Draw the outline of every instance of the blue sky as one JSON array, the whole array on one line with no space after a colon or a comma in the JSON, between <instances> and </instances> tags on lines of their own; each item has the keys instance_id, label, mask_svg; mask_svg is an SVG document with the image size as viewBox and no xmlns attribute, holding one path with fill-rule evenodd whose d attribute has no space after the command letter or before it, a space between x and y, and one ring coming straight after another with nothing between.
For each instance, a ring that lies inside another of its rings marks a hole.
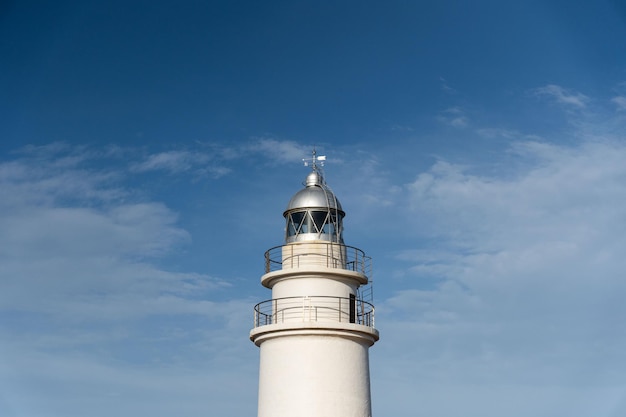
<instances>
[{"instance_id":1,"label":"blue sky","mask_svg":"<svg viewBox=\"0 0 626 417\"><path fill-rule=\"evenodd\" d=\"M345 241L374 258L376 321L382 338L371 350L373 413L378 416L485 417L605 417L626 415L625 259L626 247L626 6L618 1L261 2L57 1L15 1L0 5L0 413L3 417L84 416L255 416L259 351L248 339L254 304L271 296L260 284L265 250L283 243L283 209L309 172L301 163L314 146L328 157L325 176L347 211Z\"/></svg>"}]
</instances>

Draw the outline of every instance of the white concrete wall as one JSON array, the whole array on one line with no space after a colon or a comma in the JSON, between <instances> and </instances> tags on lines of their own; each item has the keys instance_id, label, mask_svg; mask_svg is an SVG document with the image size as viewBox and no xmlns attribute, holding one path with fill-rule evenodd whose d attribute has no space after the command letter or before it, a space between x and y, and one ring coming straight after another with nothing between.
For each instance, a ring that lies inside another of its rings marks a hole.
<instances>
[{"instance_id":1,"label":"white concrete wall","mask_svg":"<svg viewBox=\"0 0 626 417\"><path fill-rule=\"evenodd\" d=\"M333 279L329 276L309 274L303 274L296 277L291 277L277 281L272 288L272 298L274 299L287 297L314 296L348 297L352 294L356 294L356 289L358 285L356 282L348 282L347 280Z\"/></svg>"},{"instance_id":2,"label":"white concrete wall","mask_svg":"<svg viewBox=\"0 0 626 417\"><path fill-rule=\"evenodd\" d=\"M327 242L316 241L318 242L301 242L284 245L282 249L282 269L288 269L305 267L310 266L322 266L334 268L344 268L347 260L346 257L345 246L338 244L331 244Z\"/></svg>"},{"instance_id":3,"label":"white concrete wall","mask_svg":"<svg viewBox=\"0 0 626 417\"><path fill-rule=\"evenodd\" d=\"M329 334L292 335L264 340L260 346L260 376L258 417L371 417L369 366L368 351L369 345L366 341Z\"/></svg>"}]
</instances>

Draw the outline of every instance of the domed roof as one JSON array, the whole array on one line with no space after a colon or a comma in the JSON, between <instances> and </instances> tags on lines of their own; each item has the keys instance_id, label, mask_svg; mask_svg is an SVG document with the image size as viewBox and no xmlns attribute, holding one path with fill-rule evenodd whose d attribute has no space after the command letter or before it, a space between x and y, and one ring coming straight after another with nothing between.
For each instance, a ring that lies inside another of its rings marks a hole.
<instances>
[{"instance_id":1,"label":"domed roof","mask_svg":"<svg viewBox=\"0 0 626 417\"><path fill-rule=\"evenodd\" d=\"M317 208L321 208L334 209L344 215L341 204L331 190L326 185L322 176L318 171L313 171L306 177L306 188L299 191L293 196L289 202L284 214L298 209Z\"/></svg>"}]
</instances>

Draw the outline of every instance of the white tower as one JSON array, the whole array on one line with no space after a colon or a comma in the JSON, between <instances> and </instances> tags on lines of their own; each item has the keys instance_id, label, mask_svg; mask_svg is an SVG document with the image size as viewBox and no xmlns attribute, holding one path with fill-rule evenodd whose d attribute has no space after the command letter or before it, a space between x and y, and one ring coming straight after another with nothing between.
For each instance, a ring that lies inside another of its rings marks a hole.
<instances>
[{"instance_id":1,"label":"white tower","mask_svg":"<svg viewBox=\"0 0 626 417\"><path fill-rule=\"evenodd\" d=\"M324 160L322 156L317 157L314 150L312 161L312 172L306 177L305 188L293 195L284 214L286 221L286 244L268 250L265 254L265 273L261 278L262 285L272 290L272 298L256 305L254 309L254 326L249 337L260 349L260 367L258 417L371 417L369 362L368 350L379 338L379 333L374 327L374 306L361 295L367 286L371 269L371 260L360 249L344 245L342 235L342 222L345 214L339 202L325 182L317 162Z\"/></svg>"}]
</instances>

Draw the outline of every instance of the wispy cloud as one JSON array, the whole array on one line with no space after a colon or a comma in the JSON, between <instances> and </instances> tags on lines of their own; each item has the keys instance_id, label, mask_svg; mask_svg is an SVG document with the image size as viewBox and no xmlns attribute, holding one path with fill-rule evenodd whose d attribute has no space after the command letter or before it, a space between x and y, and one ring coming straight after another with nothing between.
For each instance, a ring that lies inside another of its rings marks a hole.
<instances>
[{"instance_id":1,"label":"wispy cloud","mask_svg":"<svg viewBox=\"0 0 626 417\"><path fill-rule=\"evenodd\" d=\"M206 164L210 159L209 155L203 153L187 151L176 150L149 155L143 162L134 164L132 168L138 172L142 172L160 170L164 170L173 173L187 172L200 165Z\"/></svg>"},{"instance_id":2,"label":"wispy cloud","mask_svg":"<svg viewBox=\"0 0 626 417\"><path fill-rule=\"evenodd\" d=\"M0 187L2 187L3 199L0 199L0 207L17 207L31 205L46 205L61 204L65 202L91 201L108 202L124 198L126 191L117 185L122 173L115 170L85 170L85 163L91 161L97 157L95 153L81 148L72 148L65 144L56 143L51 145L38 147L31 146L24 148L17 152L21 159L0 163Z\"/></svg>"},{"instance_id":3,"label":"wispy cloud","mask_svg":"<svg viewBox=\"0 0 626 417\"><path fill-rule=\"evenodd\" d=\"M415 129L410 126L395 124L394 123L391 127L392 132L393 131L404 132L410 132L415 131L413 130Z\"/></svg>"},{"instance_id":4,"label":"wispy cloud","mask_svg":"<svg viewBox=\"0 0 626 417\"><path fill-rule=\"evenodd\" d=\"M456 94L457 92L455 89L450 86L445 78L441 77L439 77L439 79L442 91L449 94Z\"/></svg>"},{"instance_id":5,"label":"wispy cloud","mask_svg":"<svg viewBox=\"0 0 626 417\"><path fill-rule=\"evenodd\" d=\"M503 138L511 140L520 138L523 135L519 132L514 130L499 128L482 128L475 130L480 136L491 139L494 138Z\"/></svg>"},{"instance_id":6,"label":"wispy cloud","mask_svg":"<svg viewBox=\"0 0 626 417\"><path fill-rule=\"evenodd\" d=\"M611 100L616 106L618 111L626 111L626 96L616 96L611 99Z\"/></svg>"},{"instance_id":7,"label":"wispy cloud","mask_svg":"<svg viewBox=\"0 0 626 417\"><path fill-rule=\"evenodd\" d=\"M397 325L410 325L416 336L403 336L431 351L423 354L437 359L435 348L446 339L449 346L435 372L439 378L452 368L461 367L464 374L480 379L487 376L465 360L471 357L492 374L486 379L503 380L505 367L519 382L538 379L566 385L572 373L589 372L586 380L601 383L615 383L614 366L626 372L619 358L621 349L626 349L626 338L614 336L619 332L615 317L626 315L626 310L620 300L626 295L622 277L626 262L622 255L626 249L621 208L626 203L625 166L626 146L621 142L593 141L570 147L534 142L519 142L510 150L525 160L524 166L511 176L483 176L470 173L465 167L441 161L419 176L407 188L413 221L412 228L437 243L430 251L405 252L402 259L413 262L414 272L422 279L438 279L435 289L416 288L401 292L386 301L384 308L406 315L408 321ZM464 378L453 371L450 378ZM589 355L593 351L603 351L603 355Z\"/></svg>"},{"instance_id":8,"label":"wispy cloud","mask_svg":"<svg viewBox=\"0 0 626 417\"><path fill-rule=\"evenodd\" d=\"M130 168L133 172L165 171L173 174L191 174L195 179L207 177L216 179L229 174L234 169L231 165L237 161L248 158L255 158L263 164L300 162L305 157L310 155L312 148L293 141L262 137L253 139L241 145L229 146L219 146L211 143L199 144L199 150L175 150L147 155L142 161L133 163Z\"/></svg>"},{"instance_id":9,"label":"wispy cloud","mask_svg":"<svg viewBox=\"0 0 626 417\"><path fill-rule=\"evenodd\" d=\"M555 101L556 103L564 105L570 108L575 108L582 109L586 108L590 98L579 92L568 90L558 85L552 84L530 90L532 94L538 97L546 97Z\"/></svg>"},{"instance_id":10,"label":"wispy cloud","mask_svg":"<svg viewBox=\"0 0 626 417\"><path fill-rule=\"evenodd\" d=\"M256 138L251 144L247 145L245 149L250 152L259 153L276 162L285 163L297 162L310 155L312 150L311 146L307 147L296 142L288 140L281 140L270 138Z\"/></svg>"},{"instance_id":11,"label":"wispy cloud","mask_svg":"<svg viewBox=\"0 0 626 417\"><path fill-rule=\"evenodd\" d=\"M134 170L139 171L166 170L174 173L179 172L187 171L192 168L195 164L204 162L208 159L206 155L183 151L170 151L151 155L144 161L134 166Z\"/></svg>"},{"instance_id":12,"label":"wispy cloud","mask_svg":"<svg viewBox=\"0 0 626 417\"><path fill-rule=\"evenodd\" d=\"M164 360L170 364L179 362L173 356L182 350L193 357L196 343L211 346L208 336L195 329L187 329L184 321L177 321L175 317L201 316L207 321L216 320L211 329L224 340L229 339L234 321L240 320L243 333L247 324L247 310L242 309L237 300L215 301L213 295L230 286L225 281L206 274L168 270L159 265L163 257L189 244L190 233L178 225L178 214L160 202L141 199L136 191L123 185L123 167L109 166L110 171L85 167L79 158L68 158L84 153L70 146L26 147L12 161L0 162L0 195L8 197L0 200L0 280L3 284L0 300L0 311L12 318L0 327L0 335L5 342L0 348L4 360L0 365L2 384L10 384L14 399L22 406L29 403L37 415L40 405L19 400L22 395L35 395L30 391L20 393L19 388L24 380L49 385L50 369L60 362L72 365L68 368L55 368L53 373L78 390L86 383L111 388L105 381L110 374L134 374L124 371L125 354L119 353L115 362L105 365L108 355L122 344L127 347L151 346L155 337L160 337L160 349L151 360ZM156 317L168 317L169 321L156 330L147 325ZM37 397L46 399L53 402L54 390L36 392ZM96 374L79 376L76 372L82 367L93 369ZM17 371L15 363L31 364ZM89 151L89 159L101 153ZM46 366L31 366L48 362Z\"/></svg>"},{"instance_id":13,"label":"wispy cloud","mask_svg":"<svg viewBox=\"0 0 626 417\"><path fill-rule=\"evenodd\" d=\"M0 402L0 408L11 407L34 415L65 414L71 409L82 415L80 402L86 400L92 405L111 398L125 396L124 411L131 403L153 415L170 406L166 402L145 406L140 398L154 392L171 392L192 379L199 381L222 372L225 377L213 388L228 397L231 388L224 388L225 384L240 384L233 376L254 371L242 368L241 359L256 353L253 349L246 350L234 337L247 332L250 300L221 299L215 295L231 287L228 282L204 273L169 270L161 265L163 259L190 244L190 233L179 225L178 214L161 202L147 200L125 183L126 166L111 165L105 170L96 158L108 153L92 149L78 149L66 144L56 144L49 146L23 148L11 161L0 161L0 270L0 311L7 320L0 325L1 385L6 395ZM178 170L187 157L184 153L150 159L155 167ZM59 381L79 399L73 404L55 388ZM223 343L231 347L230 352L222 350ZM250 376L250 385L256 385L255 376ZM195 409L205 407L197 402ZM202 325L189 325L201 320ZM85 167L85 160L94 163ZM197 371L190 371L190 362Z\"/></svg>"},{"instance_id":14,"label":"wispy cloud","mask_svg":"<svg viewBox=\"0 0 626 417\"><path fill-rule=\"evenodd\" d=\"M443 123L457 128L463 128L468 126L469 120L465 113L463 109L459 107L451 107L441 112L438 117L438 120Z\"/></svg>"},{"instance_id":15,"label":"wispy cloud","mask_svg":"<svg viewBox=\"0 0 626 417\"><path fill-rule=\"evenodd\" d=\"M83 289L90 289L83 296L98 292L106 287L109 294L115 294L112 288L120 284L119 291L130 293L128 289L122 290L124 280L137 286L144 276L155 284L160 281L156 278L164 273L153 266L149 267L151 278L137 269L140 264L142 270L148 266L145 261L164 254L190 241L189 233L177 226L177 214L161 203L146 201L132 201L132 191L120 185L121 174L81 168L59 168L54 156L43 157L41 148L35 161L27 157L0 164L0 193L9 197L0 203L0 227L3 231L0 241L0 258L5 276L21 276L20 281L6 286L0 299L0 308L6 308L8 304L16 308L36 309L42 307L43 303L31 304L33 294L48 294L51 303L68 296L66 284L74 287L73 292L78 296ZM172 283L186 278L180 274ZM64 159L63 151L56 155L56 158Z\"/></svg>"}]
</instances>

